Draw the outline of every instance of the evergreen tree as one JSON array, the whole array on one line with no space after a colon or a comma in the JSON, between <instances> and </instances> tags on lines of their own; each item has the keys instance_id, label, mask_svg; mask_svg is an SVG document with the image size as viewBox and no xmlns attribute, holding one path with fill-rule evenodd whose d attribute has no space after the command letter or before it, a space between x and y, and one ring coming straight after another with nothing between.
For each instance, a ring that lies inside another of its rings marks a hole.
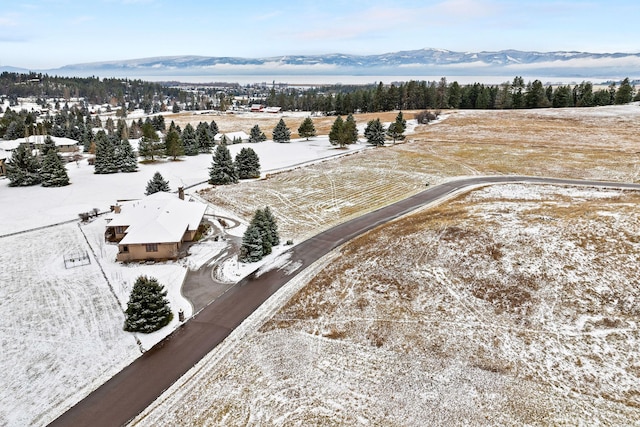
<instances>
[{"instance_id":1,"label":"evergreen tree","mask_svg":"<svg viewBox=\"0 0 640 427\"><path fill-rule=\"evenodd\" d=\"M44 157L42 162L42 166L40 170L40 175L43 187L61 187L69 184L69 179L67 171L60 157L55 149L48 151Z\"/></svg>"},{"instance_id":2,"label":"evergreen tree","mask_svg":"<svg viewBox=\"0 0 640 427\"><path fill-rule=\"evenodd\" d=\"M127 173L133 172L137 171L137 163L138 163L136 154L133 149L131 145L127 139L121 139L116 149L116 158L118 159L117 163L120 171Z\"/></svg>"},{"instance_id":3,"label":"evergreen tree","mask_svg":"<svg viewBox=\"0 0 640 427\"><path fill-rule=\"evenodd\" d=\"M354 117L350 112L347 117L346 121L344 123L345 129L344 127L345 137L348 144L353 144L357 142L358 138L358 133L356 123Z\"/></svg>"},{"instance_id":4,"label":"evergreen tree","mask_svg":"<svg viewBox=\"0 0 640 427\"><path fill-rule=\"evenodd\" d=\"M243 241L241 251L241 260L248 262L254 262L271 253L273 247L280 244L280 240L276 222L269 208L266 206L264 210L258 209L255 213L243 237Z\"/></svg>"},{"instance_id":5,"label":"evergreen tree","mask_svg":"<svg viewBox=\"0 0 640 427\"><path fill-rule=\"evenodd\" d=\"M260 178L260 166L259 157L252 148L245 147L241 149L239 153L236 155L235 162L239 179L243 179Z\"/></svg>"},{"instance_id":6,"label":"evergreen tree","mask_svg":"<svg viewBox=\"0 0 640 427\"><path fill-rule=\"evenodd\" d=\"M265 221L267 230L266 231L266 235L267 235L272 246L276 246L280 244L280 239L276 220L268 206L266 206L263 211Z\"/></svg>"},{"instance_id":7,"label":"evergreen tree","mask_svg":"<svg viewBox=\"0 0 640 427\"><path fill-rule=\"evenodd\" d=\"M151 123L148 121L142 125L142 137L139 143L139 154L146 159L154 161L156 156L160 156L164 154L164 147L156 130Z\"/></svg>"},{"instance_id":8,"label":"evergreen tree","mask_svg":"<svg viewBox=\"0 0 640 427\"><path fill-rule=\"evenodd\" d=\"M241 249L240 252L240 260L243 262L256 262L263 258L264 254L263 249L263 244L261 234L259 228L250 224L243 236Z\"/></svg>"},{"instance_id":9,"label":"evergreen tree","mask_svg":"<svg viewBox=\"0 0 640 427\"><path fill-rule=\"evenodd\" d=\"M267 139L266 135L261 131L260 127L256 123L252 128L250 132L250 136L248 142L255 143L266 141Z\"/></svg>"},{"instance_id":10,"label":"evergreen tree","mask_svg":"<svg viewBox=\"0 0 640 427\"><path fill-rule=\"evenodd\" d=\"M339 145L342 149L349 143L351 136L350 132L341 116L338 116L332 125L329 135L329 140L332 145Z\"/></svg>"},{"instance_id":11,"label":"evergreen tree","mask_svg":"<svg viewBox=\"0 0 640 427\"><path fill-rule=\"evenodd\" d=\"M394 145L397 140L401 140L405 139L404 132L406 129L406 121L403 117L402 112L399 112L394 123L390 124L390 125L387 131L388 136L393 139Z\"/></svg>"},{"instance_id":12,"label":"evergreen tree","mask_svg":"<svg viewBox=\"0 0 640 427\"><path fill-rule=\"evenodd\" d=\"M195 130L191 124L187 124L184 129L181 136L182 142L184 149L185 154L189 156L197 155L199 153Z\"/></svg>"},{"instance_id":13,"label":"evergreen tree","mask_svg":"<svg viewBox=\"0 0 640 427\"><path fill-rule=\"evenodd\" d=\"M199 152L206 153L210 152L213 145L213 140L215 135L211 134L209 125L205 122L200 122L196 129L196 138Z\"/></svg>"},{"instance_id":14,"label":"evergreen tree","mask_svg":"<svg viewBox=\"0 0 640 427\"><path fill-rule=\"evenodd\" d=\"M109 174L118 172L118 167L116 159L115 147L111 139L107 136L105 132L101 130L96 134L95 141L96 149L94 167L94 173L99 174Z\"/></svg>"},{"instance_id":15,"label":"evergreen tree","mask_svg":"<svg viewBox=\"0 0 640 427\"><path fill-rule=\"evenodd\" d=\"M170 129L166 136L165 143L165 155L172 157L175 162L178 156L184 155L184 148L180 139L179 133L175 130Z\"/></svg>"},{"instance_id":16,"label":"evergreen tree","mask_svg":"<svg viewBox=\"0 0 640 427\"><path fill-rule=\"evenodd\" d=\"M273 128L273 142L284 143L290 142L290 130L286 125L283 119L281 118L277 125Z\"/></svg>"},{"instance_id":17,"label":"evergreen tree","mask_svg":"<svg viewBox=\"0 0 640 427\"><path fill-rule=\"evenodd\" d=\"M230 153L226 145L217 145L213 158L213 161L211 166L209 175L210 175L209 183L215 185L224 185L238 182L238 173L233 161Z\"/></svg>"},{"instance_id":18,"label":"evergreen tree","mask_svg":"<svg viewBox=\"0 0 640 427\"><path fill-rule=\"evenodd\" d=\"M153 277L140 276L135 281L125 313L124 331L150 333L158 330L170 323L173 318L173 314L166 298L167 292L161 284Z\"/></svg>"},{"instance_id":19,"label":"evergreen tree","mask_svg":"<svg viewBox=\"0 0 640 427\"><path fill-rule=\"evenodd\" d=\"M383 146L385 142L386 130L378 117L374 120L369 121L365 130L364 134L370 144L377 146Z\"/></svg>"},{"instance_id":20,"label":"evergreen tree","mask_svg":"<svg viewBox=\"0 0 640 427\"><path fill-rule=\"evenodd\" d=\"M152 179L148 181L146 188L145 195L149 195L153 194L157 192L170 192L169 182L165 180L159 172L155 172Z\"/></svg>"},{"instance_id":21,"label":"evergreen tree","mask_svg":"<svg viewBox=\"0 0 640 427\"><path fill-rule=\"evenodd\" d=\"M82 133L82 137L81 141L83 145L83 148L84 152L89 152L93 139L93 134L91 125L90 120L91 119L87 118L87 122L84 127L84 132Z\"/></svg>"},{"instance_id":22,"label":"evergreen tree","mask_svg":"<svg viewBox=\"0 0 640 427\"><path fill-rule=\"evenodd\" d=\"M209 125L209 130L212 137L212 139L219 133L219 129L217 124L213 119Z\"/></svg>"},{"instance_id":23,"label":"evergreen tree","mask_svg":"<svg viewBox=\"0 0 640 427\"><path fill-rule=\"evenodd\" d=\"M312 137L316 136L316 130L312 120L310 117L306 117L301 124L298 129L298 133L301 138L306 138L308 141L310 137Z\"/></svg>"},{"instance_id":24,"label":"evergreen tree","mask_svg":"<svg viewBox=\"0 0 640 427\"><path fill-rule=\"evenodd\" d=\"M58 150L51 136L47 135L44 140L44 142L41 148L40 149L41 156L45 157L50 151L56 152L57 154Z\"/></svg>"},{"instance_id":25,"label":"evergreen tree","mask_svg":"<svg viewBox=\"0 0 640 427\"><path fill-rule=\"evenodd\" d=\"M8 186L29 186L38 184L41 182L40 173L40 164L38 160L25 145L21 144L13 153L11 159L8 160L6 164L6 175L10 182Z\"/></svg>"},{"instance_id":26,"label":"evergreen tree","mask_svg":"<svg viewBox=\"0 0 640 427\"><path fill-rule=\"evenodd\" d=\"M619 105L624 104L630 103L633 98L633 88L630 84L629 78L625 78L622 82L615 95L614 103Z\"/></svg>"}]
</instances>

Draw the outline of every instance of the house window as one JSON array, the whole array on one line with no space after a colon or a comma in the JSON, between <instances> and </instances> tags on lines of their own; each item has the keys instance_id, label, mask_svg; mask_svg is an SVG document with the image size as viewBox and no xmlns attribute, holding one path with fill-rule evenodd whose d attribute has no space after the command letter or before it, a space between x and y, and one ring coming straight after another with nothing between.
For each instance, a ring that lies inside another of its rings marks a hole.
<instances>
[{"instance_id":1,"label":"house window","mask_svg":"<svg viewBox=\"0 0 640 427\"><path fill-rule=\"evenodd\" d=\"M156 243L152 244L146 244L146 252L157 252L158 250L158 244Z\"/></svg>"},{"instance_id":2,"label":"house window","mask_svg":"<svg viewBox=\"0 0 640 427\"><path fill-rule=\"evenodd\" d=\"M128 247L127 245L123 245L122 248L122 252L125 253L129 252Z\"/></svg>"},{"instance_id":3,"label":"house window","mask_svg":"<svg viewBox=\"0 0 640 427\"><path fill-rule=\"evenodd\" d=\"M115 233L118 234L124 234L125 232L126 227L124 226L116 226L115 229Z\"/></svg>"}]
</instances>

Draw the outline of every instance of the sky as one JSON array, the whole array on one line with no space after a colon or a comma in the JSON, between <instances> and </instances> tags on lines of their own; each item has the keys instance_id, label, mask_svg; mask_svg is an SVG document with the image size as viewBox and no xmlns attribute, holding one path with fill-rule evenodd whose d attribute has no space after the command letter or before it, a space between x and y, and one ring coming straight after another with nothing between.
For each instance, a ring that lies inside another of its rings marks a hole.
<instances>
[{"instance_id":1,"label":"sky","mask_svg":"<svg viewBox=\"0 0 640 427\"><path fill-rule=\"evenodd\" d=\"M456 51L494 51L508 49L543 51L581 51L601 53L612 52L640 53L640 26L636 22L640 12L640 3L636 0L581 1L523 0L421 0L259 0L214 1L206 0L93 0L89 2L77 0L0 0L0 66L13 66L36 70L51 69L71 64L177 55L260 57L291 55L339 53L368 55L426 48L438 48Z\"/></svg>"}]
</instances>

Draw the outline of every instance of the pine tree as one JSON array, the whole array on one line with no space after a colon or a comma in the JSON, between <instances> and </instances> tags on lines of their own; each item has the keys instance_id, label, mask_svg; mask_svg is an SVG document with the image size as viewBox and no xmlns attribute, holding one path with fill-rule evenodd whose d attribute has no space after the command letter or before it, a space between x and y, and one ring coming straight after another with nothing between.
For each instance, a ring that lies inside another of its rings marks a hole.
<instances>
[{"instance_id":1,"label":"pine tree","mask_svg":"<svg viewBox=\"0 0 640 427\"><path fill-rule=\"evenodd\" d=\"M356 123L354 118L352 114L348 114L347 118L344 124L345 128L344 130L345 134L346 142L348 144L353 144L357 142L358 138L358 133Z\"/></svg>"},{"instance_id":2,"label":"pine tree","mask_svg":"<svg viewBox=\"0 0 640 427\"><path fill-rule=\"evenodd\" d=\"M290 142L290 130L286 125L282 117L273 130L273 142L283 143Z\"/></svg>"},{"instance_id":3,"label":"pine tree","mask_svg":"<svg viewBox=\"0 0 640 427\"><path fill-rule=\"evenodd\" d=\"M399 112L396 118L395 122L390 125L387 131L388 136L393 139L394 145L397 140L401 140L405 139L404 132L406 129L406 121L403 117L402 112Z\"/></svg>"},{"instance_id":4,"label":"pine tree","mask_svg":"<svg viewBox=\"0 0 640 427\"><path fill-rule=\"evenodd\" d=\"M219 129L217 124L213 119L209 125L209 129L210 133L212 136L212 138L219 133Z\"/></svg>"},{"instance_id":5,"label":"pine tree","mask_svg":"<svg viewBox=\"0 0 640 427\"><path fill-rule=\"evenodd\" d=\"M26 146L21 144L13 153L11 159L6 162L6 175L10 182L8 186L29 186L41 183L40 173L40 164L36 156L34 156Z\"/></svg>"},{"instance_id":6,"label":"pine tree","mask_svg":"<svg viewBox=\"0 0 640 427\"><path fill-rule=\"evenodd\" d=\"M182 142L184 149L186 155L191 156L196 155L199 153L195 130L191 124L187 124L184 129L181 136Z\"/></svg>"},{"instance_id":7,"label":"pine tree","mask_svg":"<svg viewBox=\"0 0 640 427\"><path fill-rule=\"evenodd\" d=\"M155 172L153 177L147 184L145 194L149 195L153 194L157 192L170 192L169 182L165 180L159 172Z\"/></svg>"},{"instance_id":8,"label":"pine tree","mask_svg":"<svg viewBox=\"0 0 640 427\"><path fill-rule=\"evenodd\" d=\"M118 172L118 165L117 167L115 148L111 139L107 136L105 132L101 130L96 134L95 141L96 149L94 167L94 174L109 174Z\"/></svg>"},{"instance_id":9,"label":"pine tree","mask_svg":"<svg viewBox=\"0 0 640 427\"><path fill-rule=\"evenodd\" d=\"M160 140L156 130L151 122L147 120L142 127L142 137L139 144L139 155L154 162L156 156L161 156L164 152L164 147Z\"/></svg>"},{"instance_id":10,"label":"pine tree","mask_svg":"<svg viewBox=\"0 0 640 427\"><path fill-rule=\"evenodd\" d=\"M241 250L241 260L248 262L254 262L271 253L273 247L280 244L280 240L276 222L269 208L266 206L264 210L258 209L255 213L243 237L243 242Z\"/></svg>"},{"instance_id":11,"label":"pine tree","mask_svg":"<svg viewBox=\"0 0 640 427\"><path fill-rule=\"evenodd\" d=\"M618 105L630 103L633 98L633 88L628 77L622 81L620 86L617 91L614 98L614 103Z\"/></svg>"},{"instance_id":12,"label":"pine tree","mask_svg":"<svg viewBox=\"0 0 640 427\"><path fill-rule=\"evenodd\" d=\"M69 184L69 177L66 168L62 162L62 160L58 154L56 149L49 149L43 159L40 171L40 176L43 187L61 187Z\"/></svg>"},{"instance_id":13,"label":"pine tree","mask_svg":"<svg viewBox=\"0 0 640 427\"><path fill-rule=\"evenodd\" d=\"M238 182L238 173L227 146L222 144L217 146L213 157L213 161L211 166L209 175L210 175L209 183L215 185L224 185Z\"/></svg>"},{"instance_id":14,"label":"pine tree","mask_svg":"<svg viewBox=\"0 0 640 427\"><path fill-rule=\"evenodd\" d=\"M308 141L310 137L312 137L316 136L316 132L315 127L311 118L310 117L306 117L301 124L298 129L298 133L301 138L306 138Z\"/></svg>"},{"instance_id":15,"label":"pine tree","mask_svg":"<svg viewBox=\"0 0 640 427\"><path fill-rule=\"evenodd\" d=\"M248 142L255 143L266 141L267 139L266 135L261 131L260 127L256 123L252 128L250 132L250 136Z\"/></svg>"},{"instance_id":16,"label":"pine tree","mask_svg":"<svg viewBox=\"0 0 640 427\"><path fill-rule=\"evenodd\" d=\"M267 234L269 238L270 242L272 246L276 246L280 244L280 239L277 224L275 218L272 213L269 207L267 205L263 211L267 229Z\"/></svg>"},{"instance_id":17,"label":"pine tree","mask_svg":"<svg viewBox=\"0 0 640 427\"><path fill-rule=\"evenodd\" d=\"M137 171L138 167L137 165L138 163L137 157L130 143L127 139L122 139L116 149L116 156L118 159L118 164L121 171L127 173L133 172Z\"/></svg>"},{"instance_id":18,"label":"pine tree","mask_svg":"<svg viewBox=\"0 0 640 427\"><path fill-rule=\"evenodd\" d=\"M213 139L215 135L212 135L210 129L209 125L205 122L200 122L196 129L196 138L199 152L205 153L209 153L213 144Z\"/></svg>"},{"instance_id":19,"label":"pine tree","mask_svg":"<svg viewBox=\"0 0 640 427\"><path fill-rule=\"evenodd\" d=\"M370 144L377 146L383 146L385 142L385 138L386 130L380 120L377 118L374 120L369 121L366 128L364 134Z\"/></svg>"},{"instance_id":20,"label":"pine tree","mask_svg":"<svg viewBox=\"0 0 640 427\"><path fill-rule=\"evenodd\" d=\"M350 136L349 131L345 125L345 123L341 116L338 116L332 125L329 135L329 140L332 145L339 145L342 149L348 144L350 140Z\"/></svg>"},{"instance_id":21,"label":"pine tree","mask_svg":"<svg viewBox=\"0 0 640 427\"><path fill-rule=\"evenodd\" d=\"M236 155L235 162L239 179L243 179L260 178L260 166L259 157L252 148L245 147L241 149L239 153Z\"/></svg>"},{"instance_id":22,"label":"pine tree","mask_svg":"<svg viewBox=\"0 0 640 427\"><path fill-rule=\"evenodd\" d=\"M165 143L165 155L172 157L175 162L178 156L184 155L184 148L180 139L179 133L175 130L170 129L166 136Z\"/></svg>"},{"instance_id":23,"label":"pine tree","mask_svg":"<svg viewBox=\"0 0 640 427\"><path fill-rule=\"evenodd\" d=\"M254 225L249 225L243 236L241 249L240 252L240 260L244 262L256 262L263 258L264 255L263 250L263 244L260 230Z\"/></svg>"},{"instance_id":24,"label":"pine tree","mask_svg":"<svg viewBox=\"0 0 640 427\"><path fill-rule=\"evenodd\" d=\"M44 157L51 151L53 151L57 153L57 147L51 136L47 135L44 140L44 142L41 148L40 149L41 156Z\"/></svg>"},{"instance_id":25,"label":"pine tree","mask_svg":"<svg viewBox=\"0 0 640 427\"><path fill-rule=\"evenodd\" d=\"M125 313L124 331L135 332L150 333L156 331L169 324L173 318L173 314L166 298L167 292L161 284L153 277L140 276L135 281Z\"/></svg>"}]
</instances>

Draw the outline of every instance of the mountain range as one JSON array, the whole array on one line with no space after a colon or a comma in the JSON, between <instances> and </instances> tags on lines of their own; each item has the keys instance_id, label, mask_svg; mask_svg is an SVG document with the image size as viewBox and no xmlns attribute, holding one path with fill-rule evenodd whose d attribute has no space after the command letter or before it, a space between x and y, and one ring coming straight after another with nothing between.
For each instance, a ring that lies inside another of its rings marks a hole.
<instances>
[{"instance_id":1,"label":"mountain range","mask_svg":"<svg viewBox=\"0 0 640 427\"><path fill-rule=\"evenodd\" d=\"M603 78L640 77L640 53L596 53L569 51L539 52L513 50L470 52L458 52L440 49L425 49L370 55L331 54L321 55L301 55L255 58L191 56L169 56L66 65L60 68L47 70L35 70L52 74L75 75L94 75L120 77L150 76L229 75L266 75L270 74L289 75L372 75L404 76L425 74L430 75L526 75L568 77L598 77ZM16 71L14 67L0 67L0 70L10 69Z\"/></svg>"}]
</instances>

